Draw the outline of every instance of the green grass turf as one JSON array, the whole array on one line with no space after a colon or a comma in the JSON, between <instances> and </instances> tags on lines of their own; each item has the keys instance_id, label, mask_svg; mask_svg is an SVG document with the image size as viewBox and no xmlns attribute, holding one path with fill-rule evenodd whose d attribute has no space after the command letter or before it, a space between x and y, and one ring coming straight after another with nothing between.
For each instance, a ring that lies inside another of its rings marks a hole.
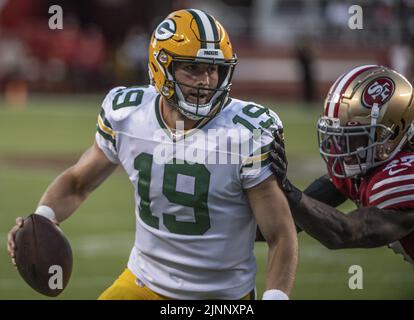
<instances>
[{"instance_id":1,"label":"green grass turf","mask_svg":"<svg viewBox=\"0 0 414 320\"><path fill-rule=\"evenodd\" d=\"M28 214L35 208L39 198L47 186L60 171L55 168L46 166L39 168L31 166L29 159L33 157L65 157L74 159L93 142L96 118L101 97L40 97L32 99L27 109L23 111L12 110L0 104L0 209L0 299L46 299L28 287L11 264L6 251L6 235L16 216ZM74 270L68 287L57 299L95 299L122 271L128 259L129 252L133 244L135 227L133 190L125 174L120 169L102 185L62 227L70 241L74 252ZM330 251L305 234L301 233L299 237L300 249L300 260L292 299L393 299L414 298L414 285L413 268L387 248ZM315 122L319 110L293 104L278 105L272 102L265 103L276 110L284 123L288 155L290 160L290 178L302 188L323 172L323 164L318 155L316 144ZM266 252L266 244L256 244L256 254L258 262L257 289L260 297L264 289ZM349 267L356 264L362 266L364 273L363 290L352 290L348 289ZM28 160L16 164L3 159L17 156ZM354 207L348 203L342 209L349 210Z\"/></svg>"}]
</instances>

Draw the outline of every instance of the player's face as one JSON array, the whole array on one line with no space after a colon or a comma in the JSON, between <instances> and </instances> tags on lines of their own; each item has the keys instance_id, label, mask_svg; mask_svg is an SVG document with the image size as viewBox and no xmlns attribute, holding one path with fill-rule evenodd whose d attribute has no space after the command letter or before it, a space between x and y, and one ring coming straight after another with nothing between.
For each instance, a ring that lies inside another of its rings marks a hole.
<instances>
[{"instance_id":1,"label":"player's face","mask_svg":"<svg viewBox=\"0 0 414 320\"><path fill-rule=\"evenodd\" d=\"M190 63L185 63L181 62L176 64L175 69L175 79L181 84L180 88L187 102L197 104L205 104L209 102L215 91L199 89L196 88L215 89L217 86L219 77L218 66L210 64Z\"/></svg>"},{"instance_id":2,"label":"player's face","mask_svg":"<svg viewBox=\"0 0 414 320\"><path fill-rule=\"evenodd\" d=\"M359 135L355 136L350 136L347 142L346 143L346 139L343 143L343 146L344 150L349 150L349 152L356 152L359 150L361 150L358 154L361 160L365 159L366 155L366 151L361 151L363 150L361 149L366 147L368 143L368 136L366 135ZM358 160L356 156L351 156L347 157L344 157L344 162L349 165L353 165L358 164Z\"/></svg>"}]
</instances>

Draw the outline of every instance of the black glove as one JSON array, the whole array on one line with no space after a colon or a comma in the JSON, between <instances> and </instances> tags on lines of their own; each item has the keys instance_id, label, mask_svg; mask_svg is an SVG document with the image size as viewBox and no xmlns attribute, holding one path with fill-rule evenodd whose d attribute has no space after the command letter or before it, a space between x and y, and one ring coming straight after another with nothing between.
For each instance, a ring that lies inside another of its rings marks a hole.
<instances>
[{"instance_id":1,"label":"black glove","mask_svg":"<svg viewBox=\"0 0 414 320\"><path fill-rule=\"evenodd\" d=\"M272 161L271 167L273 172L275 175L279 185L284 192L287 199L291 208L292 209L298 206L301 200L302 196L302 192L298 189L291 183L287 177L287 169L288 163L285 152L284 140L283 133L283 129L273 131L273 135L274 139L272 143L272 149L270 153L270 157Z\"/></svg>"}]
</instances>

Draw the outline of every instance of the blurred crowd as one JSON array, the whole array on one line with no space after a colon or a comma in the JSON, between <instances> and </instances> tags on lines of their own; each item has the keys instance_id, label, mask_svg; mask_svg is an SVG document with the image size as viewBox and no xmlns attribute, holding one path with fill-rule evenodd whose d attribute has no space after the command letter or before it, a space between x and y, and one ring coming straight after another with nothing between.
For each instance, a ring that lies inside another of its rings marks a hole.
<instances>
[{"instance_id":1,"label":"blurred crowd","mask_svg":"<svg viewBox=\"0 0 414 320\"><path fill-rule=\"evenodd\" d=\"M414 32L414 0L402 0L398 1L390 0L383 0L379 1L367 1L363 2L363 25L365 30L361 32L348 32L348 21L349 17L348 10L349 6L359 1L330 1L326 3L325 11L326 33L326 39L330 39L330 41L341 41L352 45L356 48L361 45L370 46L375 48L388 50L389 60L390 66L413 80L414 74L413 66Z\"/></svg>"},{"instance_id":2,"label":"blurred crowd","mask_svg":"<svg viewBox=\"0 0 414 320\"><path fill-rule=\"evenodd\" d=\"M99 91L120 80L135 82L139 80L146 80L146 72L147 48L149 36L145 29L140 25L131 25L127 31L117 37L112 37L104 32L101 24L83 19L79 11L83 6L65 11L65 0L61 5L63 12L63 29L50 30L48 20L52 15L48 13L49 1L43 1L35 2L30 0L2 0L0 4L0 85L3 90L9 87L20 88L23 82L30 87L30 91L45 92L92 92ZM102 18L109 20L110 16Z\"/></svg>"},{"instance_id":3,"label":"blurred crowd","mask_svg":"<svg viewBox=\"0 0 414 320\"><path fill-rule=\"evenodd\" d=\"M116 84L131 85L148 81L147 70L147 49L150 34L158 21L174 8L195 7L207 10L224 22L236 47L245 48L247 55L256 50L251 44L272 47L274 52L283 52L277 49L288 46L303 73L303 80L313 84L312 62L315 57L315 48L325 46L329 48L351 46L357 50L362 46L375 50L386 50L390 66L413 78L414 11L414 0L402 0L362 1L364 9L364 31L349 33L348 22L349 18L348 7L359 1L297 0L214 0L209 1L157 0L146 2L127 0L92 0L88 1L50 0L0 0L0 89L4 92L24 90L59 93L90 92L103 91ZM60 5L63 10L63 30L51 30L48 26L48 8L52 5ZM313 87L304 92L304 98L312 100Z\"/></svg>"}]
</instances>

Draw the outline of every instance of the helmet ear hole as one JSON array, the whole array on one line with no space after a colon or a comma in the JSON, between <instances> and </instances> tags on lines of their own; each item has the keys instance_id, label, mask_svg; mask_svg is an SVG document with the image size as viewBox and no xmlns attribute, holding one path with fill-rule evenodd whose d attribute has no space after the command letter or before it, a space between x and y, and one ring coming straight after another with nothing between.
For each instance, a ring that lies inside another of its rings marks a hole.
<instances>
[{"instance_id":1,"label":"helmet ear hole","mask_svg":"<svg viewBox=\"0 0 414 320\"><path fill-rule=\"evenodd\" d=\"M169 88L167 86L163 86L161 89L162 93L164 96L168 96L169 94Z\"/></svg>"},{"instance_id":2,"label":"helmet ear hole","mask_svg":"<svg viewBox=\"0 0 414 320\"><path fill-rule=\"evenodd\" d=\"M397 138L400 132L400 126L397 125L394 130L393 134L391 135L390 140L393 140Z\"/></svg>"},{"instance_id":3,"label":"helmet ear hole","mask_svg":"<svg viewBox=\"0 0 414 320\"><path fill-rule=\"evenodd\" d=\"M406 122L404 118L401 118L402 130L405 130L406 124Z\"/></svg>"},{"instance_id":4,"label":"helmet ear hole","mask_svg":"<svg viewBox=\"0 0 414 320\"><path fill-rule=\"evenodd\" d=\"M161 50L158 56L158 59L161 64L166 65L168 62L168 55L162 50Z\"/></svg>"}]
</instances>

